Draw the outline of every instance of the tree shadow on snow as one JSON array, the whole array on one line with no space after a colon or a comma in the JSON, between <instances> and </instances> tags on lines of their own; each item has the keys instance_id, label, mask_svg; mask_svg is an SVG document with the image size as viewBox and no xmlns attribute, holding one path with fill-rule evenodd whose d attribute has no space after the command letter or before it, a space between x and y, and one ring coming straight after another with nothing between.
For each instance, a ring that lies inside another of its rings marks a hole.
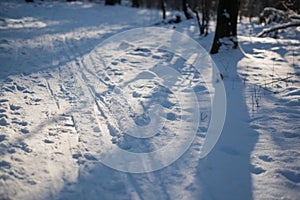
<instances>
[{"instance_id":1,"label":"tree shadow on snow","mask_svg":"<svg viewBox=\"0 0 300 200\"><path fill-rule=\"evenodd\" d=\"M226 90L227 100L227 112L224 127L221 135L216 145L207 157L202 160L199 160L198 171L198 177L197 179L201 185L205 188L202 192L202 199L253 199L252 188L251 155L258 138L258 133L251 129L248 123L250 120L245 100L243 93L245 88L243 83L238 74L237 69L238 63L244 56L240 50L238 49L222 52L212 56L220 71L224 77L224 82Z\"/></svg>"}]
</instances>

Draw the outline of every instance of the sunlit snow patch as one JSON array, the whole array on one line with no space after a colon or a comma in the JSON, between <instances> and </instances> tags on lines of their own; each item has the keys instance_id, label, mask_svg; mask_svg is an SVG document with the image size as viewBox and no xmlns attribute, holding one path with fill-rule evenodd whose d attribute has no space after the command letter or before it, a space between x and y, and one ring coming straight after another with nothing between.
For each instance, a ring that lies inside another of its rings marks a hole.
<instances>
[{"instance_id":1,"label":"sunlit snow patch","mask_svg":"<svg viewBox=\"0 0 300 200\"><path fill-rule=\"evenodd\" d=\"M95 101L101 101L101 105L105 105L108 117L106 124L100 126L106 138L113 138L105 143L97 157L103 164L120 171L135 173L151 172L165 167L176 161L190 146L199 130L201 117L201 107L199 99L204 98L205 94L200 97L195 88L201 88L207 91L210 110L210 122L206 132L205 140L199 153L202 158L210 152L216 143L221 133L224 123L226 108L226 99L224 85L218 76L219 72L209 55L198 43L187 36L173 30L152 27L135 29L112 36L95 48L91 55L92 62L102 64L105 70L98 70L98 76L102 77L109 89L101 93L96 93L97 88L93 86ZM97 71L97 65L94 70Z\"/></svg>"}]
</instances>

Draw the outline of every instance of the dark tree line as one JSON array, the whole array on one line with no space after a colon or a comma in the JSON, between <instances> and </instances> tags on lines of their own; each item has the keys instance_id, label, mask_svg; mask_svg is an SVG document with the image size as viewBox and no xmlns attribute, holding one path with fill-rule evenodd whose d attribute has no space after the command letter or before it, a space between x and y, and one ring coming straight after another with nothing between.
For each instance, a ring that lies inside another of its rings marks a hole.
<instances>
[{"instance_id":1,"label":"dark tree line","mask_svg":"<svg viewBox=\"0 0 300 200\"><path fill-rule=\"evenodd\" d=\"M217 14L217 22L215 34L211 50L211 54L217 53L222 45L230 45L234 48L238 48L237 31L237 27L238 17L249 17L250 21L254 17L259 16L260 20L266 23L270 23L271 20L279 22L280 21L289 20L285 13L291 13L300 14L300 0L227 0L180 0L174 1L162 0L163 19L166 19L166 8L171 9L178 9L182 10L187 20L196 17L199 28L200 35L208 35L208 26L210 18ZM299 26L299 20L285 25L277 26L272 29L265 30L259 35L263 35L273 31L288 27ZM142 1L142 5L146 4L148 8L147 0L134 0L137 1ZM194 13L194 17L188 10L192 9ZM153 5L156 1L151 1ZM173 3L177 1L177 5ZM293 16L289 19L293 17L297 19L297 17ZM267 18L268 22L266 22Z\"/></svg>"},{"instance_id":2,"label":"dark tree line","mask_svg":"<svg viewBox=\"0 0 300 200\"><path fill-rule=\"evenodd\" d=\"M110 5L121 4L121 0L105 0L105 5Z\"/></svg>"},{"instance_id":3,"label":"dark tree line","mask_svg":"<svg viewBox=\"0 0 300 200\"><path fill-rule=\"evenodd\" d=\"M254 17L260 16L260 20L266 23L266 19L268 16L268 11L273 9L267 9L271 7L282 10L282 13L287 12L291 10L299 15L300 11L300 0L131 0L132 6L133 7L157 8L162 10L162 16L163 20L167 20L167 10L179 10L183 11L184 15L187 20L195 18L197 21L199 29L199 33L206 36L208 32L209 19L216 17L217 24L216 25L215 34L211 50L211 54L217 53L222 45L231 45L233 49L238 47L237 32L237 26L238 18L249 17L250 21ZM113 5L121 2L120 0L105 0L105 5ZM167 21L171 23L179 23L181 20L179 15L177 18ZM289 27L297 25L296 23L285 26L281 26L278 28ZM271 29L260 34L265 34L272 31ZM264 16L261 16L264 12Z\"/></svg>"},{"instance_id":4,"label":"dark tree line","mask_svg":"<svg viewBox=\"0 0 300 200\"><path fill-rule=\"evenodd\" d=\"M209 22L211 18L216 19L217 22L215 31L215 35L210 53L217 53L221 45L230 45L234 48L238 48L237 33L237 23L239 18L248 17L250 20L254 17L259 17L261 24L270 24L274 22L279 23L278 25L272 28L265 29L257 35L260 36L275 32L275 36L276 38L277 31L289 27L293 27L300 26L300 0L128 0L131 2L131 6L137 8L141 7L146 8L156 8L162 10L162 15L163 23L180 23L182 20L180 16L167 16L167 10L181 10L187 20L192 19L196 19L199 29L200 35L206 36L208 33ZM121 4L121 0L64 0L68 2L75 1L82 1L97 2L102 1L106 5L110 5ZM27 2L33 2L36 0L24 0ZM168 17L174 17L169 20Z\"/></svg>"},{"instance_id":5,"label":"dark tree line","mask_svg":"<svg viewBox=\"0 0 300 200\"><path fill-rule=\"evenodd\" d=\"M295 11L300 15L300 0L241 0L240 3L239 13L243 16L247 16L247 17L251 16L253 17L257 16L262 12L265 7L272 7L283 10L287 9L283 4L287 5L291 9ZM209 3L205 7L206 9L211 11L212 14L215 14L217 10L218 0L164 0L166 4L168 9L183 10L184 5L188 4L192 10L198 8L200 12L204 2ZM134 7L158 8L159 2L162 0L131 0L132 5L139 5Z\"/></svg>"}]
</instances>

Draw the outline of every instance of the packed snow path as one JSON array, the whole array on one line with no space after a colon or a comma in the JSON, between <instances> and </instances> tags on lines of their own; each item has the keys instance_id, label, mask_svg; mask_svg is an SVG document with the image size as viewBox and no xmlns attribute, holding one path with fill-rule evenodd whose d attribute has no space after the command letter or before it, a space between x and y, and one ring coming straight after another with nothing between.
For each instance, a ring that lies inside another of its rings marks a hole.
<instances>
[{"instance_id":1,"label":"packed snow path","mask_svg":"<svg viewBox=\"0 0 300 200\"><path fill-rule=\"evenodd\" d=\"M116 59L107 66L97 60L96 47L102 41L119 32L156 23L160 19L157 11L119 7L105 7L99 4L58 3L27 4L13 1L1 2L0 41L0 172L0 199L280 199L299 199L300 184L299 141L300 124L299 81L299 34L288 40L281 40L241 37L240 41L248 56L235 49L229 54L221 53L213 57L223 75L227 93L228 111L224 130L219 141L209 156L201 160L199 154L209 122L209 95L197 71L176 55L162 50L135 48ZM105 166L98 160L97 156L107 142L113 143L121 148L135 152L148 152L167 144L174 136L171 131L178 128L176 122L180 109L176 96L157 81L149 82L146 87L140 82L130 83L123 93L129 95L133 102L132 110L127 101L116 96L115 85L125 83L130 75L128 65L132 66L132 70L139 70L141 76L152 76L140 66L146 64L175 65L182 74L182 87L190 85L200 97L202 108L200 126L193 143L186 153L173 164L161 170L150 173L138 174L123 173ZM143 115L144 109L149 109L153 102L162 106L168 114L164 117L169 120L164 131L157 135L158 139L142 142L134 140L121 132L130 128L127 118L121 116L130 116L139 124L147 123L147 116ZM195 36L197 27L189 22L185 22L177 27L178 31ZM213 38L198 39L203 46L208 48ZM241 33L248 29L246 25L241 27ZM279 81L289 76L288 82ZM258 86L264 83L264 89Z\"/></svg>"},{"instance_id":2,"label":"packed snow path","mask_svg":"<svg viewBox=\"0 0 300 200\"><path fill-rule=\"evenodd\" d=\"M175 170L172 166L169 173L159 172L137 176L119 172L105 166L97 159L97 155L105 148L105 143L112 143L132 152L145 152L152 151L168 143L175 134L174 130L181 128L176 119L181 109L194 110L193 104L185 104L190 107L179 107L175 95L156 80L148 83L138 82L128 83L127 91L121 91L133 99L135 107L128 106L127 100L116 96L115 84L129 80L131 75L129 70L138 70L142 76L153 76L144 70L151 65L166 65L172 63L186 73L181 81L182 88L188 84L195 88L203 101L202 105L209 104L208 92L200 81L198 71L187 66L184 70L184 60L174 54L161 50L135 48L104 66L98 59L97 50L92 51L100 42L118 32L144 25L143 18L151 25L151 20L144 16L147 11L116 7L103 7L102 5L84 4L45 3L37 8L31 4L23 4L25 15L33 13L37 16L27 17L21 16L19 23L5 19L3 26L4 46L20 45L7 50L13 50L12 54L4 52L3 59L6 65L2 73L1 91L3 95L1 102L3 139L1 149L3 156L2 166L3 178L3 198L43 199L48 198L70 199L79 198L100 199L113 199L158 198L162 199L180 196L189 197L189 190L178 193L176 187L172 189L174 180L181 181L180 185L190 186L198 169L194 167L187 170ZM137 123L146 123L142 111L153 104L159 104L166 112L166 118L169 123L164 126L164 131L158 130L158 138L150 142L136 141L125 135L128 124L123 118L132 116ZM195 153L191 153L190 160L197 164L199 152L204 135L199 130L197 142L193 145ZM203 110L202 115L203 127L199 127L205 132L209 117L209 110ZM26 30L19 36L10 34L12 30L19 31L20 26ZM111 20L110 16L121 9L125 10ZM15 3L6 3L7 8L13 9ZM191 99L187 96L184 102L189 103ZM133 10L136 16L128 15ZM185 167L183 159L180 169ZM120 46L131 45L124 42ZM49 15L42 15L45 11ZM43 16L47 19L40 20ZM179 168L178 163L174 168Z\"/></svg>"}]
</instances>

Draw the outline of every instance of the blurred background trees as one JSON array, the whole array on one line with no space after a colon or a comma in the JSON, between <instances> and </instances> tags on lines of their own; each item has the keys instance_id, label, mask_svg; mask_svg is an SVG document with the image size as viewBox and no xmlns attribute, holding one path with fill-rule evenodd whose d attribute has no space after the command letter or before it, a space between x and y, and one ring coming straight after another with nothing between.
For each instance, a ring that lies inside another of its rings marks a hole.
<instances>
[{"instance_id":1,"label":"blurred background trees","mask_svg":"<svg viewBox=\"0 0 300 200\"><path fill-rule=\"evenodd\" d=\"M199 27L199 33L206 36L208 33L208 27L210 19L217 19L217 22L213 44L211 49L211 53L217 53L220 46L224 43L228 44L231 43L233 48L238 48L237 33L237 19L248 18L250 22L255 18L260 25L268 27L256 36L261 36L271 34L270 36L276 38L278 34L278 30L285 29L289 27L293 27L300 26L300 0L131 0L132 6L136 7L153 8L162 9L163 23L179 23L182 19L177 15L175 20L166 20L168 17L166 11L178 10L183 12L186 20L192 19L196 19ZM273 28L269 28L270 24L275 26Z\"/></svg>"},{"instance_id":2,"label":"blurred background trees","mask_svg":"<svg viewBox=\"0 0 300 200\"><path fill-rule=\"evenodd\" d=\"M265 7L273 7L277 9L284 10L289 9L293 10L299 14L300 14L300 0L240 0L240 15L247 17L253 17L258 16L262 12ZM184 10L184 5L188 4L189 7L193 10L197 9L197 10L201 11L204 6L206 9L210 10L212 14L216 14L217 8L218 0L163 0L166 4L167 9L178 10ZM161 0L128 0L134 5L140 5L137 7L152 8L160 8Z\"/></svg>"},{"instance_id":3,"label":"blurred background trees","mask_svg":"<svg viewBox=\"0 0 300 200\"><path fill-rule=\"evenodd\" d=\"M214 41L211 49L211 53L217 53L219 48L222 44L223 38L225 38L232 43L233 48L238 46L236 35L236 28L238 19L242 20L243 18L248 19L251 23L254 18L256 23L259 24L264 29L256 35L259 37L266 36L277 38L278 36L278 32L287 28L300 26L300 0L60 0L70 2L75 1L100 3L109 6L121 4L137 8L160 9L162 18L160 23L159 21L154 25L179 23L184 20L188 20L192 19L196 20L199 30L199 34L205 36L209 34L209 24L210 20L216 20L217 22ZM27 2L43 1L45 0L24 0ZM182 12L182 14L177 13Z\"/></svg>"},{"instance_id":4,"label":"blurred background trees","mask_svg":"<svg viewBox=\"0 0 300 200\"><path fill-rule=\"evenodd\" d=\"M103 3L106 5L114 5L123 3L127 5L138 8L148 8L165 9L166 11L171 10L183 11L186 17L190 19L192 17L188 16L191 12L186 12L189 10L193 12L196 11L200 14L200 18L204 17L205 19L211 18L215 18L217 13L217 6L219 2L218 0L60 0L69 2L73 1L92 2ZM258 17L261 13L266 7L270 7L284 11L291 10L299 15L300 13L300 0L240 0L239 13L239 17L249 17L250 21L254 17ZM40 1L44 1L42 0L24 0L27 2Z\"/></svg>"}]
</instances>

